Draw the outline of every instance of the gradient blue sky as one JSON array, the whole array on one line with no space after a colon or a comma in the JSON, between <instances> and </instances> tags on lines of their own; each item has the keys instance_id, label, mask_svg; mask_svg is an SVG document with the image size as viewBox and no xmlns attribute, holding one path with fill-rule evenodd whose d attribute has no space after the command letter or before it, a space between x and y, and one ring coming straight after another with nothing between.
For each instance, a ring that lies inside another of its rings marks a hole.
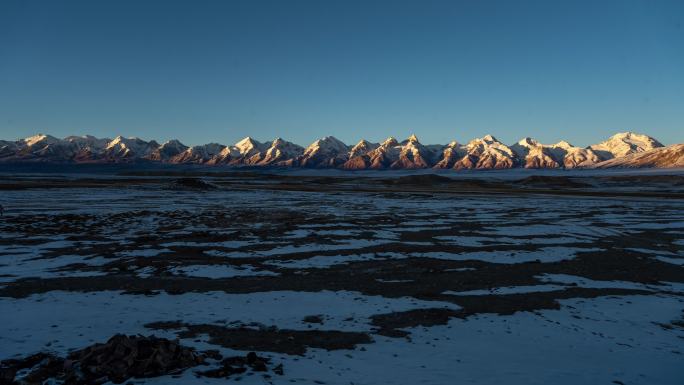
<instances>
[{"instance_id":1,"label":"gradient blue sky","mask_svg":"<svg viewBox=\"0 0 684 385\"><path fill-rule=\"evenodd\" d=\"M684 141L684 1L557 1L547 0L533 1L259 1L56 1L4 0L0 2L0 139L14 139L40 132L61 136L90 133L97 136L134 135L161 140L177 138L189 145L216 141L229 144L247 135L266 141L278 136L306 145L322 135L333 135L351 144L362 138L378 141L390 135L403 139L414 131L425 144L464 141L489 133L510 144L526 134L547 143L565 139L582 146L599 141L616 132L630 130L651 134L666 144Z\"/></svg>"}]
</instances>

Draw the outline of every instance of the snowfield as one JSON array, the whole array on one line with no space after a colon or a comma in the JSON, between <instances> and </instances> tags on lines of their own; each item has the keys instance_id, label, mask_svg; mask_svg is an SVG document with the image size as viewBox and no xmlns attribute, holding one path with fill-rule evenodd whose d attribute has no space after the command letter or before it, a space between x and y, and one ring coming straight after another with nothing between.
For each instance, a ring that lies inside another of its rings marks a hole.
<instances>
[{"instance_id":1,"label":"snowfield","mask_svg":"<svg viewBox=\"0 0 684 385\"><path fill-rule=\"evenodd\" d=\"M200 351L216 349L226 356L254 351L284 366L283 376L251 372L230 378L248 384L286 383L317 384L684 384L684 232L684 199L669 198L556 195L552 193L466 194L433 193L428 185L417 192L391 187L358 191L355 182L344 179L344 189L326 190L326 183L278 189L239 185L203 190L165 188L167 180L139 185L119 182L98 187L0 189L5 215L0 218L0 361L46 351L61 355L108 339L116 333L151 335L175 339ZM137 384L213 384L227 381L195 376L196 367L179 374L131 381ZM263 333L262 341L246 337Z\"/></svg>"}]
</instances>

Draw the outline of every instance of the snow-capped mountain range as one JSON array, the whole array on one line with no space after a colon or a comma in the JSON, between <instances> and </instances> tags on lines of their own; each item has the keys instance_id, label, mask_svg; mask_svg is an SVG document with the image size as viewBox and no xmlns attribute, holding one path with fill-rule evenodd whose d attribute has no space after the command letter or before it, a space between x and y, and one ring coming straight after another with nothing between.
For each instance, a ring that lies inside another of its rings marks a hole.
<instances>
[{"instance_id":1,"label":"snow-capped mountain range","mask_svg":"<svg viewBox=\"0 0 684 385\"><path fill-rule=\"evenodd\" d=\"M490 135L474 139L465 144L454 141L445 145L423 145L414 134L402 142L391 137L379 144L362 140L352 147L331 136L317 140L305 148L280 138L263 143L248 137L232 145L213 143L189 147L174 139L161 144L153 140L145 141L136 137L125 138L120 136L113 139L101 139L90 136L71 136L61 139L48 135L40 134L15 141L0 141L0 162L116 163L157 162L176 164L203 164L208 165L337 168L351 170L374 169L412 169L427 168L450 169L505 169L518 167L535 168L653 167L684 167L684 145L664 146L652 137L631 132L617 133L603 142L583 148L574 146L565 141L547 145L527 137L509 146Z\"/></svg>"}]
</instances>

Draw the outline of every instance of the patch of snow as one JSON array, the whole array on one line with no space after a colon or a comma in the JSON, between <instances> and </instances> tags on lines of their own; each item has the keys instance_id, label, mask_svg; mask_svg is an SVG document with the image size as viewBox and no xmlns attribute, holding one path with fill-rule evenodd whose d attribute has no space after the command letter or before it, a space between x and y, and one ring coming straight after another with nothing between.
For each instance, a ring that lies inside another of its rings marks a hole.
<instances>
[{"instance_id":1,"label":"patch of snow","mask_svg":"<svg viewBox=\"0 0 684 385\"><path fill-rule=\"evenodd\" d=\"M227 265L188 265L186 266L181 266L169 269L169 271L175 274L181 274L194 277L202 277L215 279L220 278L227 278L245 276L275 276L279 274L271 271L261 270L256 270L251 266L243 266L239 267Z\"/></svg>"},{"instance_id":2,"label":"patch of snow","mask_svg":"<svg viewBox=\"0 0 684 385\"><path fill-rule=\"evenodd\" d=\"M573 259L578 252L582 252L601 251L601 249L594 248L556 247L547 247L534 251L485 251L458 253L437 252L413 253L417 256L450 260L478 260L493 263L511 264L535 261L539 261L543 263L556 262L564 260Z\"/></svg>"},{"instance_id":3,"label":"patch of snow","mask_svg":"<svg viewBox=\"0 0 684 385\"><path fill-rule=\"evenodd\" d=\"M566 289L568 286L550 285L531 285L529 286L518 286L498 287L485 290L474 290L457 292L455 291L446 291L442 293L447 295L468 296L491 295L497 295L516 294L540 292L557 291Z\"/></svg>"}]
</instances>

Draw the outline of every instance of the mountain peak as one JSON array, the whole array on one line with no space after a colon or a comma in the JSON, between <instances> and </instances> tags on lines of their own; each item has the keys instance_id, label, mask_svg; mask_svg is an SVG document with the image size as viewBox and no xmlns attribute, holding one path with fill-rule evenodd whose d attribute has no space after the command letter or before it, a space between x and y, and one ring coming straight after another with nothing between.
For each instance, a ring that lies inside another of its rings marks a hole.
<instances>
[{"instance_id":1,"label":"mountain peak","mask_svg":"<svg viewBox=\"0 0 684 385\"><path fill-rule=\"evenodd\" d=\"M351 151L354 152L358 150L373 148L378 146L378 144L374 144L368 141L369 140L361 139L357 144L352 147Z\"/></svg>"},{"instance_id":2,"label":"mountain peak","mask_svg":"<svg viewBox=\"0 0 684 385\"><path fill-rule=\"evenodd\" d=\"M623 132L620 132L613 135L608 139L625 139L629 138L633 136L643 136L641 135L631 131L627 131Z\"/></svg>"},{"instance_id":3,"label":"mountain peak","mask_svg":"<svg viewBox=\"0 0 684 385\"><path fill-rule=\"evenodd\" d=\"M323 138L323 142L330 144L341 149L344 148L348 148L348 147L345 143L333 136L327 136Z\"/></svg>"},{"instance_id":4,"label":"mountain peak","mask_svg":"<svg viewBox=\"0 0 684 385\"><path fill-rule=\"evenodd\" d=\"M121 135L117 135L116 137L109 142L108 147L110 147L116 145L120 143L125 143L125 142L127 139Z\"/></svg>"},{"instance_id":5,"label":"mountain peak","mask_svg":"<svg viewBox=\"0 0 684 385\"><path fill-rule=\"evenodd\" d=\"M276 148L289 147L301 149L301 147L295 144L285 140L279 137L278 137L272 141L270 147L272 148Z\"/></svg>"},{"instance_id":6,"label":"mountain peak","mask_svg":"<svg viewBox=\"0 0 684 385\"><path fill-rule=\"evenodd\" d=\"M164 146L173 146L182 145L182 143L177 139L171 139L161 144Z\"/></svg>"},{"instance_id":7,"label":"mountain peak","mask_svg":"<svg viewBox=\"0 0 684 385\"><path fill-rule=\"evenodd\" d=\"M364 139L362 139L355 145L351 149L349 153L349 158L353 158L357 156L364 155L375 149L379 147L380 144L372 143Z\"/></svg>"},{"instance_id":8,"label":"mountain peak","mask_svg":"<svg viewBox=\"0 0 684 385\"><path fill-rule=\"evenodd\" d=\"M257 143L260 143L252 138L253 137L248 136L244 138L236 143L235 146L252 145L253 145Z\"/></svg>"},{"instance_id":9,"label":"mountain peak","mask_svg":"<svg viewBox=\"0 0 684 385\"><path fill-rule=\"evenodd\" d=\"M551 145L545 145L527 136L509 147L489 134L461 145L455 140L447 145L420 145L417 135L412 134L400 144L394 137L390 137L380 144L361 139L355 146L349 146L333 136L324 136L305 148L278 137L271 142L261 143L248 136L231 147L213 143L189 148L176 139L169 140L160 145L154 140L146 141L136 137L117 136L113 139L100 139L89 135L71 136L60 139L41 133L27 138L14 141L0 141L0 162L48 161L77 163L86 162L123 162L154 161L169 163L188 163L237 166L241 165L365 169L411 169L428 167L458 169L494 169L518 167L547 168L585 168L606 160L648 153L649 162L656 167L667 167L680 152L680 147L675 150L651 151L663 147L661 143L647 135L628 131L615 134L603 142L584 148L575 147L566 141L560 141ZM624 164L616 161L607 165Z\"/></svg>"},{"instance_id":10,"label":"mountain peak","mask_svg":"<svg viewBox=\"0 0 684 385\"><path fill-rule=\"evenodd\" d=\"M52 136L40 133L38 134L24 139L24 141L28 146L32 146L39 142L46 141L50 143L54 143L59 141L60 140Z\"/></svg>"},{"instance_id":11,"label":"mountain peak","mask_svg":"<svg viewBox=\"0 0 684 385\"><path fill-rule=\"evenodd\" d=\"M391 136L381 143L381 146L386 147L394 146L398 145L398 141L393 137Z\"/></svg>"},{"instance_id":12,"label":"mountain peak","mask_svg":"<svg viewBox=\"0 0 684 385\"><path fill-rule=\"evenodd\" d=\"M564 140L562 140L552 145L553 147L566 148L570 148L574 147L572 144Z\"/></svg>"},{"instance_id":13,"label":"mountain peak","mask_svg":"<svg viewBox=\"0 0 684 385\"><path fill-rule=\"evenodd\" d=\"M270 148L276 148L288 145L290 143L289 142L280 137L277 137L271 141L270 144L268 144Z\"/></svg>"},{"instance_id":14,"label":"mountain peak","mask_svg":"<svg viewBox=\"0 0 684 385\"><path fill-rule=\"evenodd\" d=\"M605 141L594 145L589 146L589 148L597 152L605 160L628 155L634 153L642 152L651 150L655 148L664 147L661 143L649 136L632 132L621 132L612 136Z\"/></svg>"},{"instance_id":15,"label":"mountain peak","mask_svg":"<svg viewBox=\"0 0 684 385\"><path fill-rule=\"evenodd\" d=\"M327 136L317 140L308 147L307 151L321 150L325 150L338 152L342 152L347 150L348 146L333 136Z\"/></svg>"},{"instance_id":16,"label":"mountain peak","mask_svg":"<svg viewBox=\"0 0 684 385\"><path fill-rule=\"evenodd\" d=\"M244 155L248 153L252 153L260 150L264 147L262 143L253 139L251 136L247 136L235 144L233 148L236 148L240 154Z\"/></svg>"},{"instance_id":17,"label":"mountain peak","mask_svg":"<svg viewBox=\"0 0 684 385\"><path fill-rule=\"evenodd\" d=\"M532 138L528 137L525 137L518 141L517 144L524 146L531 147L529 146L535 147L540 145L540 143L536 140Z\"/></svg>"}]
</instances>

